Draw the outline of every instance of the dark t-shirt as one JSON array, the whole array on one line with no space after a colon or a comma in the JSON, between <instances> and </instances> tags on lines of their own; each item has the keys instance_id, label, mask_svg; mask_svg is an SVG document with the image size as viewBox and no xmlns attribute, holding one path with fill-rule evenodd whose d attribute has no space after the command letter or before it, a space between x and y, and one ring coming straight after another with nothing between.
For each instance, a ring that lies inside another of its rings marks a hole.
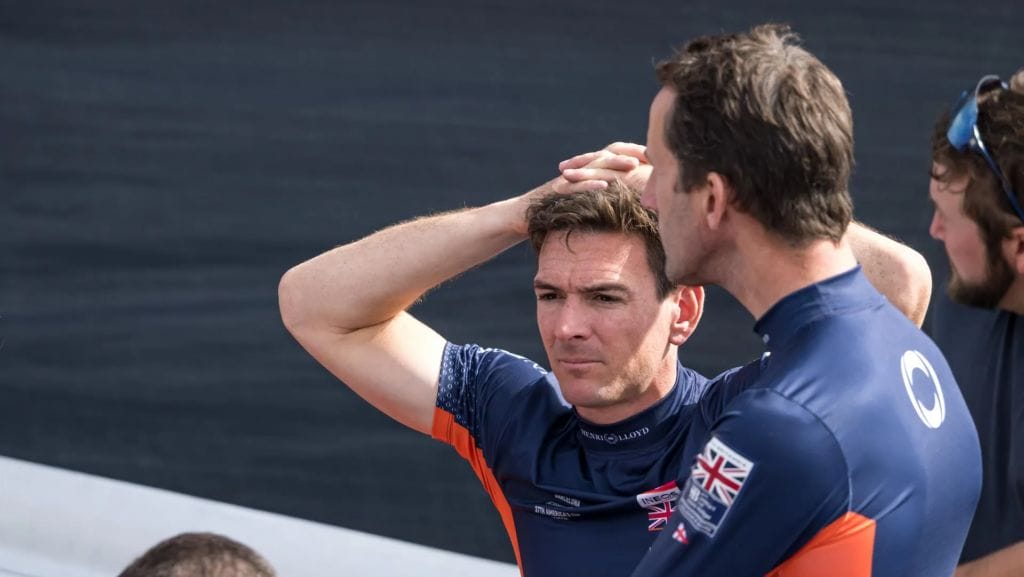
<instances>
[{"instance_id":1,"label":"dark t-shirt","mask_svg":"<svg viewBox=\"0 0 1024 577\"><path fill-rule=\"evenodd\" d=\"M936 297L932 323L933 337L947 358L977 427L982 452L983 482L980 500L961 558L963 563L1024 540L1024 325L1020 316L1005 311L978 309L953 303L944 292Z\"/></svg>"},{"instance_id":2,"label":"dark t-shirt","mask_svg":"<svg viewBox=\"0 0 1024 577\"><path fill-rule=\"evenodd\" d=\"M930 577L953 574L980 491L980 455L973 423L948 366L936 345L881 296L857 269L794 292L777 303L754 327L767 345L764 359L720 376L710 383L698 406L700 418L691 425L690 437L704 439L686 479L681 481L678 508L632 577L730 577L764 575L775 577Z\"/></svg>"},{"instance_id":3,"label":"dark t-shirt","mask_svg":"<svg viewBox=\"0 0 1024 577\"><path fill-rule=\"evenodd\" d=\"M528 577L627 577L675 511L679 473L688 469L683 446L707 378L678 364L677 378L671 393L643 412L613 425L595 425L580 418L562 396L555 377L528 359L501 350L448 344L443 355L432 435L454 447L472 466L500 513L524 575Z\"/></svg>"},{"instance_id":4,"label":"dark t-shirt","mask_svg":"<svg viewBox=\"0 0 1024 577\"><path fill-rule=\"evenodd\" d=\"M952 574L980 488L980 458L973 424L941 352L855 270L789 295L756 326L769 351L762 360L720 376L714 384L681 366L673 393L645 412L606 428L583 422L559 394L557 382L532 362L503 351L447 345L441 370L433 436L452 445L469 461L497 506L526 577L579 575L655 577L703 575L709 577L764 575L795 577L928 577Z\"/></svg>"}]
</instances>

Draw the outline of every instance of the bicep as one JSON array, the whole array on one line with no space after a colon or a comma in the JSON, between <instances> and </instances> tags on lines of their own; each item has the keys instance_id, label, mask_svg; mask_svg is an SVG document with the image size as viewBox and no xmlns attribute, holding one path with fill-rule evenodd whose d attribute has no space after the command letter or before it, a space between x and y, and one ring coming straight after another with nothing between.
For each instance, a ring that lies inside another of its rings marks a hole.
<instances>
[{"instance_id":1,"label":"bicep","mask_svg":"<svg viewBox=\"0 0 1024 577\"><path fill-rule=\"evenodd\" d=\"M309 353L335 376L366 401L398 422L427 435L431 433L440 367L446 341L440 334L404 311L387 322L344 334L325 329L312 330L295 334L296 338Z\"/></svg>"}]
</instances>

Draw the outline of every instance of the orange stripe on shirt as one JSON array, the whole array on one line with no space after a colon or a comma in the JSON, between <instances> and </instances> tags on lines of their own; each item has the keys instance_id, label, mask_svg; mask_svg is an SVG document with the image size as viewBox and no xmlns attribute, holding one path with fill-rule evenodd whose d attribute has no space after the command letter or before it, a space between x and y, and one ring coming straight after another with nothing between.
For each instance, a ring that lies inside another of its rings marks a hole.
<instances>
[{"instance_id":1,"label":"orange stripe on shirt","mask_svg":"<svg viewBox=\"0 0 1024 577\"><path fill-rule=\"evenodd\" d=\"M803 547L787 560L772 571L765 577L871 577L873 551L876 529L875 521L856 513L849 512L823 529Z\"/></svg>"},{"instance_id":2,"label":"orange stripe on shirt","mask_svg":"<svg viewBox=\"0 0 1024 577\"><path fill-rule=\"evenodd\" d=\"M491 470L487 465L482 450L477 447L474 439L468 430L456 422L453 415L442 409L435 407L432 429L432 437L450 445L466 460L470 463L476 475L483 485L501 516L505 528L510 538L521 574L523 572L515 526L510 506Z\"/></svg>"}]
</instances>

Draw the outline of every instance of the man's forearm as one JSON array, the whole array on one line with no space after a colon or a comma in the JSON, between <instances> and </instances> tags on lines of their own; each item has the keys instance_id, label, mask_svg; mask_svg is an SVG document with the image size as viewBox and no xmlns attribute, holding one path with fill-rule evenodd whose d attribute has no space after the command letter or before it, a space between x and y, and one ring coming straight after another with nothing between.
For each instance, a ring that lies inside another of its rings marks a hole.
<instances>
[{"instance_id":1,"label":"man's forearm","mask_svg":"<svg viewBox=\"0 0 1024 577\"><path fill-rule=\"evenodd\" d=\"M956 571L955 577L1019 577L1024 576L1024 542L1019 542L1015 544L959 566Z\"/></svg>"},{"instance_id":2,"label":"man's forearm","mask_svg":"<svg viewBox=\"0 0 1024 577\"><path fill-rule=\"evenodd\" d=\"M385 322L410 306L429 289L489 259L524 239L526 230L522 219L526 204L524 196L481 207L417 219L382 230L361 240L334 249L290 269L282 279L279 289L282 316L286 325L292 330L310 326L345 333Z\"/></svg>"},{"instance_id":3,"label":"man's forearm","mask_svg":"<svg viewBox=\"0 0 1024 577\"><path fill-rule=\"evenodd\" d=\"M880 292L918 326L923 323L930 299L932 287L931 272L924 257L909 247L876 232L854 221L850 226L844 238L850 245L866 276Z\"/></svg>"}]
</instances>

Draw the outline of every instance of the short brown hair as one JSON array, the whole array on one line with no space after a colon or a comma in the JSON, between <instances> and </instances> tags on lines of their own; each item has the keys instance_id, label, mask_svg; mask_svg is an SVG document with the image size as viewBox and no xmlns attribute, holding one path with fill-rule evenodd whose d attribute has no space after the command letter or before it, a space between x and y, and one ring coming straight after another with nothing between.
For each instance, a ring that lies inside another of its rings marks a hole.
<instances>
[{"instance_id":1,"label":"short brown hair","mask_svg":"<svg viewBox=\"0 0 1024 577\"><path fill-rule=\"evenodd\" d=\"M605 189L576 193L552 194L535 201L527 211L529 238L534 249L539 253L549 233L567 231L566 242L573 232L611 232L637 235L644 241L648 265L655 278L658 297L664 300L676 286L667 278L665 270L665 252L658 233L657 214L641 205L639 192L616 180Z\"/></svg>"},{"instance_id":2,"label":"short brown hair","mask_svg":"<svg viewBox=\"0 0 1024 577\"><path fill-rule=\"evenodd\" d=\"M666 120L666 142L680 165L680 188L687 193L711 172L721 174L732 188L736 205L773 233L796 245L823 238L840 241L852 217L852 204L847 187L853 164L852 113L840 81L826 66L799 45L799 37L785 25L761 25L746 33L700 37L690 42L656 67L658 82L676 93L673 110Z\"/></svg>"},{"instance_id":3,"label":"short brown hair","mask_svg":"<svg viewBox=\"0 0 1024 577\"><path fill-rule=\"evenodd\" d=\"M147 551L124 570L118 577L275 577L275 571L264 558L247 546L224 536L211 533L183 533L160 542Z\"/></svg>"},{"instance_id":4,"label":"short brown hair","mask_svg":"<svg viewBox=\"0 0 1024 577\"><path fill-rule=\"evenodd\" d=\"M932 160L946 168L945 172L937 174L933 170L932 177L943 182L968 176L963 203L964 214L977 223L989 250L999 250L1000 241L1009 236L1012 229L1023 224L1006 198L1001 185L982 156L970 150L956 151L949 142L946 134L950 125L952 110L946 109L934 125L931 141ZM1008 180L1019 202L1024 202L1024 131L1024 69L1020 69L1010 82L1011 90L996 89L981 96L978 103L978 129L986 147Z\"/></svg>"}]
</instances>

